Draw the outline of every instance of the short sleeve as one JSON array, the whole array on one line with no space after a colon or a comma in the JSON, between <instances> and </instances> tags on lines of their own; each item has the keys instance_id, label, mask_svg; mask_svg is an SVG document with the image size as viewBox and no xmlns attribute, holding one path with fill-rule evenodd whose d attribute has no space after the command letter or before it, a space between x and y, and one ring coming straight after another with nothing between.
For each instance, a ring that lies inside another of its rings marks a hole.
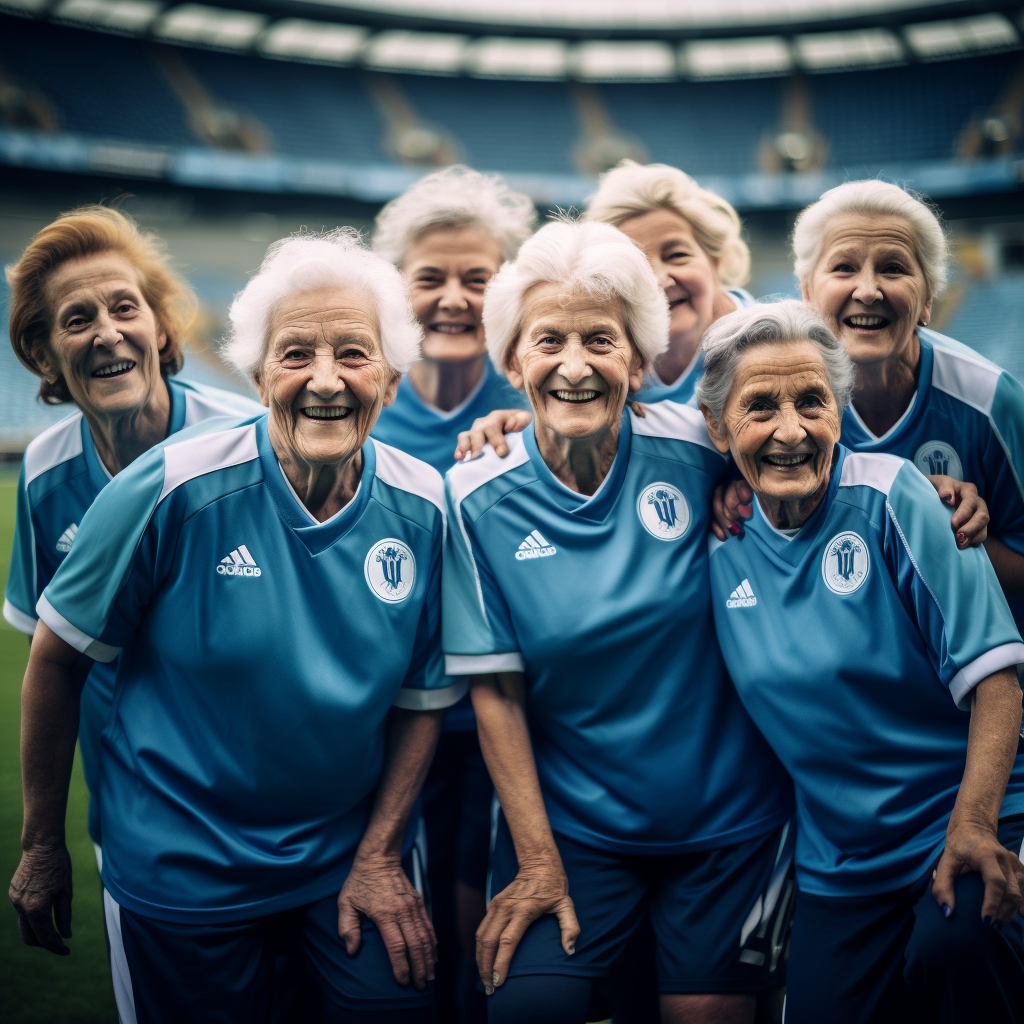
<instances>
[{"instance_id":1,"label":"short sleeve","mask_svg":"<svg viewBox=\"0 0 1024 1024\"><path fill-rule=\"evenodd\" d=\"M467 691L468 683L464 680L453 680L445 677L441 641L441 607L443 524L439 516L437 528L434 533L426 595L417 625L417 629L410 666L394 704L398 708L422 711L444 709L458 702Z\"/></svg>"},{"instance_id":2,"label":"short sleeve","mask_svg":"<svg viewBox=\"0 0 1024 1024\"><path fill-rule=\"evenodd\" d=\"M38 596L36 590L38 577L34 527L30 502L25 479L25 468L23 463L18 483L14 540L5 592L4 617L14 628L29 635L33 635L37 622L35 607Z\"/></svg>"},{"instance_id":3,"label":"short sleeve","mask_svg":"<svg viewBox=\"0 0 1024 1024\"><path fill-rule=\"evenodd\" d=\"M900 469L889 492L886 509L888 516L884 549L903 604L921 630L933 668L959 707L968 709L971 690L994 672L1024 663L1024 646L987 555L983 549L958 550L949 523L950 512L940 501L929 481L909 462Z\"/></svg>"},{"instance_id":4,"label":"short sleeve","mask_svg":"<svg viewBox=\"0 0 1024 1024\"><path fill-rule=\"evenodd\" d=\"M100 662L113 661L131 638L145 609L167 568L176 545L174 508L178 503L169 498L160 504L164 475L164 452L159 448L143 456L106 486L83 518L74 545L36 604L38 617L75 649ZM159 503L160 515L155 515Z\"/></svg>"},{"instance_id":5,"label":"short sleeve","mask_svg":"<svg viewBox=\"0 0 1024 1024\"><path fill-rule=\"evenodd\" d=\"M1024 387L1008 373L1003 372L998 381L989 418L994 437L985 456L990 482L989 493L984 496L988 502L991 519L991 532L1019 554L1024 554Z\"/></svg>"},{"instance_id":6,"label":"short sleeve","mask_svg":"<svg viewBox=\"0 0 1024 1024\"><path fill-rule=\"evenodd\" d=\"M443 644L447 672L451 675L473 675L501 672L523 671L525 667L506 603L483 556L472 536L473 524L464 520L460 503L453 497L450 478L446 478L446 496L449 526L444 555L443 596Z\"/></svg>"}]
</instances>

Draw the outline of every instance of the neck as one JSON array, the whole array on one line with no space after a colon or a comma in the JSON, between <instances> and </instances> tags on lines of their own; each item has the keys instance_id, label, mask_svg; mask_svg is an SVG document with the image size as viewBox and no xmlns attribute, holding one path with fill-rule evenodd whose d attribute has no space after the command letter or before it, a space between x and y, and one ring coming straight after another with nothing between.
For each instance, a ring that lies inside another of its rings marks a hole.
<instances>
[{"instance_id":1,"label":"neck","mask_svg":"<svg viewBox=\"0 0 1024 1024\"><path fill-rule=\"evenodd\" d=\"M110 415L99 412L83 409L83 414L89 427L98 456L110 474L114 476L155 445L164 440L168 436L170 416L170 395L165 381L161 378L156 392L146 404L129 412Z\"/></svg>"},{"instance_id":2,"label":"neck","mask_svg":"<svg viewBox=\"0 0 1024 1024\"><path fill-rule=\"evenodd\" d=\"M767 520L777 529L782 530L799 528L808 520L826 495L839 453L837 448L833 450L830 470L818 487L811 495L792 501L779 500L763 493L757 493L758 502Z\"/></svg>"},{"instance_id":3,"label":"neck","mask_svg":"<svg viewBox=\"0 0 1024 1024\"><path fill-rule=\"evenodd\" d=\"M654 361L654 373L663 385L671 385L677 382L691 365L699 347L703 332L696 329L671 338L669 348ZM712 322L736 309L736 303L730 295L722 289L715 294L712 310Z\"/></svg>"},{"instance_id":4,"label":"neck","mask_svg":"<svg viewBox=\"0 0 1024 1024\"><path fill-rule=\"evenodd\" d=\"M323 523L345 507L353 498L359 486L363 464L361 449L344 461L335 463L315 463L305 461L292 452L282 454L274 445L280 464L290 484L313 518Z\"/></svg>"},{"instance_id":5,"label":"neck","mask_svg":"<svg viewBox=\"0 0 1024 1024\"><path fill-rule=\"evenodd\" d=\"M855 386L851 402L863 422L875 436L882 436L895 424L906 411L914 397L918 384L921 356L920 342L915 332L910 345L892 359L883 362L855 365Z\"/></svg>"},{"instance_id":6,"label":"neck","mask_svg":"<svg viewBox=\"0 0 1024 1024\"><path fill-rule=\"evenodd\" d=\"M572 490L587 496L593 495L602 484L614 461L618 447L619 425L617 420L613 426L583 438L567 438L552 431L538 423L535 432L538 449L547 466L559 481Z\"/></svg>"},{"instance_id":7,"label":"neck","mask_svg":"<svg viewBox=\"0 0 1024 1024\"><path fill-rule=\"evenodd\" d=\"M449 412L464 403L481 380L484 370L486 355L482 353L468 359L459 361L439 360L424 357L414 364L409 372L409 379L415 391L423 401L445 412Z\"/></svg>"}]
</instances>

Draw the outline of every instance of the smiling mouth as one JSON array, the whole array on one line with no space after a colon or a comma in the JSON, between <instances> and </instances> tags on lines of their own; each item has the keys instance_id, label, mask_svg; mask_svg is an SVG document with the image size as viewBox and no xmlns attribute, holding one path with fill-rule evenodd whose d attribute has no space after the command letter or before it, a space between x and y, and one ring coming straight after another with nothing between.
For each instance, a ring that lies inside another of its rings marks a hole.
<instances>
[{"instance_id":1,"label":"smiling mouth","mask_svg":"<svg viewBox=\"0 0 1024 1024\"><path fill-rule=\"evenodd\" d=\"M885 317L874 315L858 315L848 317L843 320L844 324L850 327L861 330L879 330L889 325L890 321Z\"/></svg>"},{"instance_id":2,"label":"smiling mouth","mask_svg":"<svg viewBox=\"0 0 1024 1024\"><path fill-rule=\"evenodd\" d=\"M762 461L776 468L787 469L803 465L810 462L814 458L814 453L798 453L788 454L774 453L763 456Z\"/></svg>"},{"instance_id":3,"label":"smiling mouth","mask_svg":"<svg viewBox=\"0 0 1024 1024\"><path fill-rule=\"evenodd\" d=\"M592 401L596 399L600 396L600 392L592 389L570 390L565 390L559 389L550 393L556 398L561 401L578 404Z\"/></svg>"},{"instance_id":4,"label":"smiling mouth","mask_svg":"<svg viewBox=\"0 0 1024 1024\"><path fill-rule=\"evenodd\" d=\"M104 379L122 376L135 368L136 362L129 360L122 360L96 369L90 374L94 378L99 378Z\"/></svg>"},{"instance_id":5,"label":"smiling mouth","mask_svg":"<svg viewBox=\"0 0 1024 1024\"><path fill-rule=\"evenodd\" d=\"M341 406L314 406L310 407L304 407L299 411L307 418L317 420L338 420L346 418L352 411L351 407Z\"/></svg>"},{"instance_id":6,"label":"smiling mouth","mask_svg":"<svg viewBox=\"0 0 1024 1024\"><path fill-rule=\"evenodd\" d=\"M458 335L470 333L475 333L476 329L474 324L442 322L429 325L428 329L441 334L452 335Z\"/></svg>"}]
</instances>

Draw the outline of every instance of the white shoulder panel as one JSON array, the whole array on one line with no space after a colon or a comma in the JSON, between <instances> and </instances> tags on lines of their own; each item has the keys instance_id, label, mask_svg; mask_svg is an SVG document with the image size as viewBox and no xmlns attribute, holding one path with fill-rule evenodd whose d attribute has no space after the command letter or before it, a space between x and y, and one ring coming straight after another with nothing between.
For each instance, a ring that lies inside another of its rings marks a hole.
<instances>
[{"instance_id":1,"label":"white shoulder panel","mask_svg":"<svg viewBox=\"0 0 1024 1024\"><path fill-rule=\"evenodd\" d=\"M490 445L486 446L482 455L471 462L456 464L447 474L453 499L457 509L461 506L461 502L471 493L488 482L528 462L529 454L523 441L521 433L509 433L506 438L510 451L506 457L502 458L498 456Z\"/></svg>"},{"instance_id":2,"label":"white shoulder panel","mask_svg":"<svg viewBox=\"0 0 1024 1024\"><path fill-rule=\"evenodd\" d=\"M245 396L220 389L183 382L179 382L184 390L186 409L184 421L184 428L217 416L250 417L266 411L259 403Z\"/></svg>"},{"instance_id":3,"label":"white shoulder panel","mask_svg":"<svg viewBox=\"0 0 1024 1024\"><path fill-rule=\"evenodd\" d=\"M849 486L868 486L888 495L894 481L901 468L905 465L905 460L895 456L878 453L851 453L846 456L840 481L840 487Z\"/></svg>"},{"instance_id":4,"label":"white shoulder panel","mask_svg":"<svg viewBox=\"0 0 1024 1024\"><path fill-rule=\"evenodd\" d=\"M166 447L163 452L165 465L164 482L158 503L175 489L190 480L215 471L246 463L259 457L255 424L250 423L239 427L197 436Z\"/></svg>"},{"instance_id":5,"label":"white shoulder panel","mask_svg":"<svg viewBox=\"0 0 1024 1024\"><path fill-rule=\"evenodd\" d=\"M25 454L25 481L26 485L46 471L81 454L83 449L81 435L82 413L78 412L63 419L39 435L27 446Z\"/></svg>"},{"instance_id":6,"label":"white shoulder panel","mask_svg":"<svg viewBox=\"0 0 1024 1024\"><path fill-rule=\"evenodd\" d=\"M443 479L437 471L426 463L394 447L385 444L373 438L376 457L376 476L385 483L398 489L419 495L432 503L444 514L445 506Z\"/></svg>"},{"instance_id":7,"label":"white shoulder panel","mask_svg":"<svg viewBox=\"0 0 1024 1024\"><path fill-rule=\"evenodd\" d=\"M932 386L951 395L988 416L990 413L998 382L1002 372L998 367L979 356L975 358L959 351L934 345L933 352Z\"/></svg>"},{"instance_id":8,"label":"white shoulder panel","mask_svg":"<svg viewBox=\"0 0 1024 1024\"><path fill-rule=\"evenodd\" d=\"M689 405L666 400L648 405L644 403L645 417L640 418L630 409L630 417L632 429L635 434L688 441L710 449L720 455L708 435L703 414L697 409Z\"/></svg>"}]
</instances>

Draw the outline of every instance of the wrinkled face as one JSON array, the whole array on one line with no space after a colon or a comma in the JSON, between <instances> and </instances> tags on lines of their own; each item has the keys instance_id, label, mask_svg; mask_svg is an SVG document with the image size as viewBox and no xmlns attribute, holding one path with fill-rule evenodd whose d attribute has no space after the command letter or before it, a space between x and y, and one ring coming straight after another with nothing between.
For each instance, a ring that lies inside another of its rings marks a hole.
<instances>
[{"instance_id":1,"label":"wrinkled face","mask_svg":"<svg viewBox=\"0 0 1024 1024\"><path fill-rule=\"evenodd\" d=\"M626 331L620 303L616 300L603 300L582 292L566 292L562 285L548 283L535 286L526 293L518 341L510 351L506 368L509 380L518 389L525 390L533 408L538 430L547 430L565 438L580 438L599 435L618 424L629 391L640 388L645 367Z\"/></svg>"},{"instance_id":2,"label":"wrinkled face","mask_svg":"<svg viewBox=\"0 0 1024 1024\"><path fill-rule=\"evenodd\" d=\"M262 403L270 409L269 425L271 438L279 457L292 456L309 465L345 462L361 449L384 406L393 402L399 376L393 372L383 356L373 296L363 291L334 286L292 295L279 303L272 318L266 355L255 381Z\"/></svg>"},{"instance_id":3,"label":"wrinkled face","mask_svg":"<svg viewBox=\"0 0 1024 1024\"><path fill-rule=\"evenodd\" d=\"M720 289L717 266L697 242L689 223L670 209L659 209L628 219L619 228L642 248L649 260L668 301L670 310L670 341L696 344L714 318L713 310L715 297Z\"/></svg>"},{"instance_id":4,"label":"wrinkled face","mask_svg":"<svg viewBox=\"0 0 1024 1024\"><path fill-rule=\"evenodd\" d=\"M908 223L900 217L869 217L861 215L845 215L836 219L826 231L820 256L808 279L803 284L803 295L821 314L844 344L855 363L866 364L898 358L910 349L917 324L930 318L932 301L916 252L914 235Z\"/></svg>"},{"instance_id":5,"label":"wrinkled face","mask_svg":"<svg viewBox=\"0 0 1024 1024\"><path fill-rule=\"evenodd\" d=\"M52 321L48 344L39 346L34 355L45 376L53 382L62 375L76 404L86 412L99 415L124 415L146 408L163 386L160 370L160 352L168 339L143 295L139 275L124 257L111 251L69 261L52 270L44 288Z\"/></svg>"},{"instance_id":6,"label":"wrinkled face","mask_svg":"<svg viewBox=\"0 0 1024 1024\"><path fill-rule=\"evenodd\" d=\"M722 452L730 451L743 476L757 494L783 502L803 501L828 484L833 452L840 435L840 417L821 354L813 341L792 341L787 343L754 346L743 353L737 366L721 424L708 423L714 442Z\"/></svg>"},{"instance_id":7,"label":"wrinkled face","mask_svg":"<svg viewBox=\"0 0 1024 1024\"><path fill-rule=\"evenodd\" d=\"M464 360L483 354L485 347L482 313L485 287L502 263L500 246L493 236L478 228L435 229L418 238L410 248L402 268L414 313L424 327L422 353L427 358L446 361Z\"/></svg>"}]
</instances>

